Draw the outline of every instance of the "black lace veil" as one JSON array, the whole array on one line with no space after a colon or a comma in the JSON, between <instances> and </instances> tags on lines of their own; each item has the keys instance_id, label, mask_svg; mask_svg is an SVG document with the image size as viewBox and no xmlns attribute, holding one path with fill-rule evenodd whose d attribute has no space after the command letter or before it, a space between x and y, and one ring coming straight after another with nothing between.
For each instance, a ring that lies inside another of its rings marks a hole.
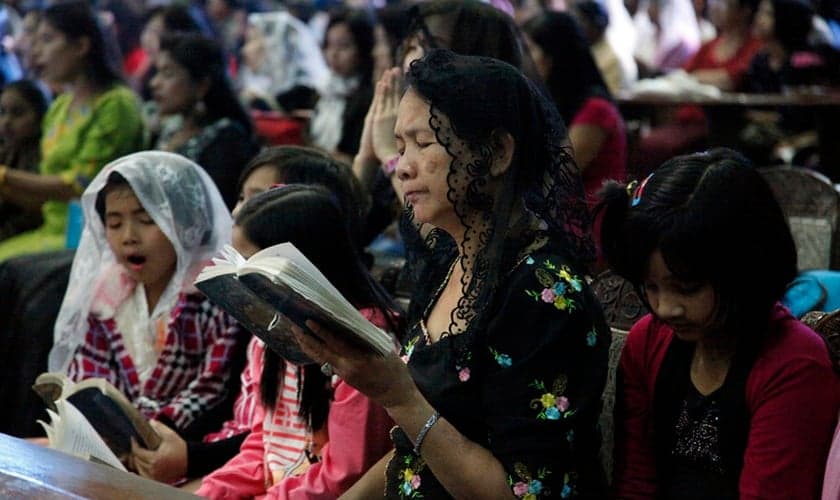
<instances>
[{"instance_id":1,"label":"black lace veil","mask_svg":"<svg viewBox=\"0 0 840 500\"><path fill-rule=\"evenodd\" d=\"M594 247L590 238L589 213L584 202L581 174L571 155L566 129L555 107L536 86L514 67L497 59L459 55L447 50L432 50L423 58L413 63L407 75L407 86L429 103L431 128L452 159L447 179L449 200L465 229L460 260L456 264L463 269L462 297L452 313L448 334L483 331L484 316L500 283L521 257L548 244L577 264L586 265L593 260ZM412 226L411 206L407 204L402 228L416 283L446 280L444 275L435 276L434 265L438 273L459 254L454 240L441 230L419 231ZM508 132L516 143L512 163L503 175L501 185L491 182L490 169L498 150L499 135ZM433 297L420 293L412 303L411 320L415 321Z\"/></svg>"}]
</instances>

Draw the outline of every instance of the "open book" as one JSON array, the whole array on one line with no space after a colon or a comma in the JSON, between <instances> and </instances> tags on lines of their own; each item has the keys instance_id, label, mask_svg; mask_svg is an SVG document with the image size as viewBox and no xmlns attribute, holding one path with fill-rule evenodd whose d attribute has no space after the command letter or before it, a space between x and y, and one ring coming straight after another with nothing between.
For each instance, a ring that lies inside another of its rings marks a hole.
<instances>
[{"instance_id":1,"label":"open book","mask_svg":"<svg viewBox=\"0 0 840 500\"><path fill-rule=\"evenodd\" d=\"M221 257L213 259L215 265L204 267L194 283L208 298L230 314L280 356L297 365L311 362L300 350L290 330L290 321L306 331L305 320L312 319L328 329L345 336L355 344L382 354L395 351L395 343L390 335L369 322L292 243L281 243L261 250L246 260L233 247L225 246Z\"/></svg>"},{"instance_id":2,"label":"open book","mask_svg":"<svg viewBox=\"0 0 840 500\"><path fill-rule=\"evenodd\" d=\"M39 422L45 429L50 443L50 447L83 458L104 463L125 471L120 459L130 454L132 437L143 447L154 450L160 445L161 439L148 422L118 389L102 378L87 379L74 384L64 373L44 373L37 378L32 388L45 400L51 423Z\"/></svg>"}]
</instances>

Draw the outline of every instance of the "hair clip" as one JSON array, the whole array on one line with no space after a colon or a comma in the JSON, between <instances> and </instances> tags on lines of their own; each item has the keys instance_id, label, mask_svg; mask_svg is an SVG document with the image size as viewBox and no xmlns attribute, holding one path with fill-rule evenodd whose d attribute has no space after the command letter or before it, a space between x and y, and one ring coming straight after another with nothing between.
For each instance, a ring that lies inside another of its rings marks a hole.
<instances>
[{"instance_id":1,"label":"hair clip","mask_svg":"<svg viewBox=\"0 0 840 500\"><path fill-rule=\"evenodd\" d=\"M646 185L650 179L654 175L651 173L637 186L631 200L631 207L637 206L640 202Z\"/></svg>"}]
</instances>

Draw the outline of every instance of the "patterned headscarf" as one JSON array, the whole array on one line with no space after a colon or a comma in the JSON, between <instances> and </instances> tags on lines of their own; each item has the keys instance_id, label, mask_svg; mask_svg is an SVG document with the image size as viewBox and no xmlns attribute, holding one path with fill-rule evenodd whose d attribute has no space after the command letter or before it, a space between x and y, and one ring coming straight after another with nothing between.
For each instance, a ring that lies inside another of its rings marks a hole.
<instances>
[{"instance_id":1,"label":"patterned headscarf","mask_svg":"<svg viewBox=\"0 0 840 500\"><path fill-rule=\"evenodd\" d=\"M105 227L96 208L97 195L106 185L111 174L117 172L126 180L137 198L152 219L171 242L177 255L176 270L151 314L152 318L171 308L182 291L191 290L194 278L211 257L230 241L232 220L220 193L207 173L195 163L180 155L158 151L147 151L123 157L105 166L83 193L81 200L85 223L80 242L74 258L68 287L56 322L53 349L50 354L49 367L50 371L65 371L77 348L84 339L91 310L106 307L114 309L130 295L136 285L118 263L106 239Z\"/></svg>"},{"instance_id":2,"label":"patterned headscarf","mask_svg":"<svg viewBox=\"0 0 840 500\"><path fill-rule=\"evenodd\" d=\"M430 126L452 159L447 176L448 198L465 230L459 264L469 278L462 281L462 298L452 312L449 333L482 332L488 307L501 281L519 258L545 245L557 248L572 260L584 265L592 261L594 249L589 232L589 214L584 202L581 175L571 155L565 127L555 107L529 79L511 65L492 58L458 55L446 50L432 50L422 59L413 63L407 77L408 86L430 104ZM403 225L411 261L450 262L456 250L452 237L437 228L430 231L424 241ZM500 183L490 183L490 167L498 150L493 144L498 132L511 134L515 145L513 159ZM412 220L411 206L407 205L406 220ZM429 277L416 276L418 283L429 281ZM422 299L411 308L426 307ZM422 264L414 269L423 273Z\"/></svg>"}]
</instances>

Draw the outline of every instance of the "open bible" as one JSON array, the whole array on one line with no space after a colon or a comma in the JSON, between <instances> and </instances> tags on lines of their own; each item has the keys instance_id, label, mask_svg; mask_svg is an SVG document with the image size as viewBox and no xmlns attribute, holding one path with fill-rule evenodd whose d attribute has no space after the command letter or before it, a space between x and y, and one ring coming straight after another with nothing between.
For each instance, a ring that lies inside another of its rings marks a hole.
<instances>
[{"instance_id":1,"label":"open bible","mask_svg":"<svg viewBox=\"0 0 840 500\"><path fill-rule=\"evenodd\" d=\"M311 319L337 334L342 334L354 344L381 354L395 351L395 344L391 336L368 321L292 243L284 243L263 249L246 259L230 246L224 248L221 257L213 259L214 265L204 267L194 283L209 299L230 314L280 356L294 364L306 364L311 362L301 351L290 330L290 321L306 331L305 320Z\"/></svg>"},{"instance_id":2,"label":"open bible","mask_svg":"<svg viewBox=\"0 0 840 500\"><path fill-rule=\"evenodd\" d=\"M82 458L106 464L124 470L121 460L130 453L132 436L143 447L154 450L160 445L161 439L148 422L120 391L103 378L88 379L75 383L62 373L43 373L36 379L33 388L46 403L51 422L38 421L46 430L50 447Z\"/></svg>"}]
</instances>

